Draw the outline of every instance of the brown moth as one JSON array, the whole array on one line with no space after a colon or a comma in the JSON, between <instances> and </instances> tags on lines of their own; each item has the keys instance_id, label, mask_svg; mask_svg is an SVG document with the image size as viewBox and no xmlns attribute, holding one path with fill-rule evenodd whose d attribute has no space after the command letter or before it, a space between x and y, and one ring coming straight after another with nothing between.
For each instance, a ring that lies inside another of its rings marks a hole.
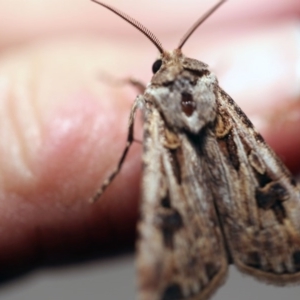
<instances>
[{"instance_id":1,"label":"brown moth","mask_svg":"<svg viewBox=\"0 0 300 300\"><path fill-rule=\"evenodd\" d=\"M156 37L140 23L116 9L96 0L91 0L112 11L134 26L150 39L160 52L160 57L153 65L153 77L141 95L137 96L130 114L127 145L116 169L109 178L105 181L92 200L96 200L118 173L133 141L133 129L135 112L138 108L142 109L144 117L144 142L141 215L138 227L137 256L138 300L206 300L223 283L230 263L235 264L239 270L269 283L280 285L300 281L300 192L299 187L288 170L265 142L261 135L256 131L248 118L229 96L219 87L217 79L205 63L184 56L181 50L186 41L196 28L225 1L221 1L195 23L182 39L177 48L171 52L166 52Z\"/></svg>"}]
</instances>

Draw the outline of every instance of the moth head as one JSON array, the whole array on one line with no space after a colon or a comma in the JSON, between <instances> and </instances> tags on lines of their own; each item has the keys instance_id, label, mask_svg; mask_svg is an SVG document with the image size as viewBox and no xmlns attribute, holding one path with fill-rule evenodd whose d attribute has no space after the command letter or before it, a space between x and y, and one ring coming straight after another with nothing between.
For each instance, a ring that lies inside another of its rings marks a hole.
<instances>
[{"instance_id":1,"label":"moth head","mask_svg":"<svg viewBox=\"0 0 300 300\"><path fill-rule=\"evenodd\" d=\"M170 52L164 51L157 60L153 63L152 69L154 74L150 82L154 85L169 85L180 75L185 75L189 77L194 81L199 77L201 77L204 73L208 72L208 65L204 63L194 59L188 58L182 54L181 49L176 49ZM187 73L190 72L190 74Z\"/></svg>"},{"instance_id":2,"label":"moth head","mask_svg":"<svg viewBox=\"0 0 300 300\"><path fill-rule=\"evenodd\" d=\"M227 0L221 0L206 13L195 22L181 39L177 48L171 52L165 51L161 43L156 36L139 22L126 14L117 9L98 0L91 0L106 8L119 16L132 25L145 35L156 47L160 51L160 56L152 65L153 76L151 82L151 91L149 88L149 93L153 93L153 99L160 108L166 120L173 128L181 130L185 129L197 134L204 126L213 121L215 114L216 101L214 95L214 84L216 80L215 76L208 70L207 65L199 61L188 58L182 54L181 49L191 35L207 18L223 4Z\"/></svg>"}]
</instances>

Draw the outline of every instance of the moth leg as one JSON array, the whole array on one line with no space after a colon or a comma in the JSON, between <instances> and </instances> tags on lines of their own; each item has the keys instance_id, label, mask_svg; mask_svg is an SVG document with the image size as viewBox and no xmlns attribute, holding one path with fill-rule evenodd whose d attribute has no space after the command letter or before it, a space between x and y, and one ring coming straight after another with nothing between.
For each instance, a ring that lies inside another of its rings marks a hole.
<instances>
[{"instance_id":1,"label":"moth leg","mask_svg":"<svg viewBox=\"0 0 300 300\"><path fill-rule=\"evenodd\" d=\"M140 81L133 78L127 78L129 79L125 79L125 83L127 83L133 86L138 90L140 94L143 94L145 92L146 86L143 82Z\"/></svg>"},{"instance_id":2,"label":"moth leg","mask_svg":"<svg viewBox=\"0 0 300 300\"><path fill-rule=\"evenodd\" d=\"M110 82L110 84L125 85L129 84L130 85L134 87L139 93L140 94L144 94L146 87L145 83L142 82L136 79L130 77L121 79L115 79L107 75L103 75L102 79L103 79ZM143 142L141 140L133 139L133 141L142 145Z\"/></svg>"},{"instance_id":3,"label":"moth leg","mask_svg":"<svg viewBox=\"0 0 300 300\"><path fill-rule=\"evenodd\" d=\"M134 121L136 112L138 108L139 108L143 101L142 96L137 96L131 109L130 113L128 130L126 147L125 147L117 165L115 169L110 175L102 184L98 190L96 192L92 198L90 198L90 202L95 202L103 193L119 172L125 159L130 147L134 141Z\"/></svg>"},{"instance_id":4,"label":"moth leg","mask_svg":"<svg viewBox=\"0 0 300 300\"><path fill-rule=\"evenodd\" d=\"M143 94L146 88L146 84L136 79L130 77L126 78L123 78L119 79L109 75L110 74L102 74L104 73L100 74L100 79L112 85L122 86L128 84L134 87L140 93L138 94Z\"/></svg>"}]
</instances>

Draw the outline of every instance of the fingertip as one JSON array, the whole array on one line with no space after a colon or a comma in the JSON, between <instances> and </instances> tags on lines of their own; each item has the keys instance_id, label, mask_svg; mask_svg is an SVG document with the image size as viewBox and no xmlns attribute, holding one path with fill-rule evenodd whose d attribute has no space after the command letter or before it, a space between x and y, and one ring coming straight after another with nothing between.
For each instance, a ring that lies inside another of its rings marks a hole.
<instances>
[{"instance_id":1,"label":"fingertip","mask_svg":"<svg viewBox=\"0 0 300 300\"><path fill-rule=\"evenodd\" d=\"M1 62L2 78L6 78L10 84L1 84L3 114L1 120L1 158L7 164L1 164L1 226L8 234L1 235L0 240L3 250L0 255L0 261L6 260L8 252L14 261L38 258L43 250L46 257L67 256L69 251L92 251L91 245L102 248L119 247L133 240L135 223L137 216L137 203L139 188L136 182L139 175L139 147L133 149L119 176L98 203L92 205L87 201L95 192L101 183L115 167L126 143L127 124L133 93L116 89L106 88L98 81L97 73L107 62L98 58L101 42L98 47L93 44L81 47L74 42L70 44L53 44L20 49L7 57L3 56ZM10 143L13 134L15 144ZM37 240L40 246L36 249ZM118 187L124 188L126 192Z\"/></svg>"}]
</instances>

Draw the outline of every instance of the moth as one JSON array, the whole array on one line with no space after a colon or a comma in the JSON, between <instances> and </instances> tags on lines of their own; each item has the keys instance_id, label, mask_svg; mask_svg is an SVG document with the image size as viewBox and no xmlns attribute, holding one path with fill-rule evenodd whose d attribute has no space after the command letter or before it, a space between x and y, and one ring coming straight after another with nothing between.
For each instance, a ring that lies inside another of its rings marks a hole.
<instances>
[{"instance_id":1,"label":"moth","mask_svg":"<svg viewBox=\"0 0 300 300\"><path fill-rule=\"evenodd\" d=\"M300 189L288 170L265 142L261 135L257 132L248 118L232 99L220 87L216 77L203 62L185 56L181 50L186 41L199 25L211 15L225 0L220 1L193 25L183 37L175 50L167 52L156 37L140 23L122 12L97 0L91 0L115 13L141 31L159 50L160 56L153 64L153 76L147 87L135 82L143 92L135 100L130 113L127 144L116 169L104 183L92 199L96 200L118 173L134 138L134 119L137 109L141 108L144 118L142 198L138 227L137 260L138 300L207 300L224 281L229 264L233 262L240 271L272 284L281 285L300 281Z\"/></svg>"}]
</instances>

